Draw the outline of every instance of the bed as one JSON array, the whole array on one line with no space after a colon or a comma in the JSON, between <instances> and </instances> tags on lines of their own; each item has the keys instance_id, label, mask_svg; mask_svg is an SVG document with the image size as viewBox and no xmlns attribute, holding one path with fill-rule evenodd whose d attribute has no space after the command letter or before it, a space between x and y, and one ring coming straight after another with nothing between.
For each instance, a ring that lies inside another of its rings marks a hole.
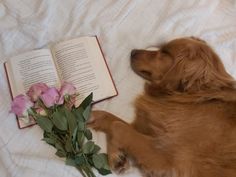
<instances>
[{"instance_id":1,"label":"bed","mask_svg":"<svg viewBox=\"0 0 236 177\"><path fill-rule=\"evenodd\" d=\"M78 171L72 167L64 165L63 159L56 157L54 149L42 141L42 130L37 126L19 130L14 115L9 113L11 99L3 66L3 63L10 57L26 51L47 46L55 42L65 39L80 36L97 35L117 88L119 93L117 97L96 104L93 108L109 111L121 117L128 122L132 122L134 111L132 105L134 98L142 92L144 81L133 73L130 67L129 62L130 51L135 48L146 48L151 46L155 46L171 39L184 36L197 36L207 41L216 51L220 55L227 70L236 79L236 1L232 0L217 0L213 1L205 0L192 0L188 1L176 0L175 1L169 0L129 0L125 1L119 0L115 1L111 0L69 0L65 1L59 0L0 0L0 60L1 64L0 71L0 177L50 177L54 176L61 177L68 177L79 176ZM94 140L102 147L102 151L106 152L106 142L104 133L94 133ZM121 176L127 177L141 176L137 169L131 168L127 173ZM112 174L108 177L114 177L119 175Z\"/></svg>"}]
</instances>

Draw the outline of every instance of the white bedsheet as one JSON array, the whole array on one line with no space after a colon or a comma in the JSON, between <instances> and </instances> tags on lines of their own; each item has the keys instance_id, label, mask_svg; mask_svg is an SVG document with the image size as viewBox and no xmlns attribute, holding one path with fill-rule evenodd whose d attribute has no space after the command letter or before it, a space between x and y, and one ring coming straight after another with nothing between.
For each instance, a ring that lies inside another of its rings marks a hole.
<instances>
[{"instance_id":1,"label":"white bedsheet","mask_svg":"<svg viewBox=\"0 0 236 177\"><path fill-rule=\"evenodd\" d=\"M3 177L65 177L79 176L79 174L73 167L65 166L63 160L54 155L55 150L41 140L42 136L42 131L36 126L22 130L18 129L14 115L9 113L10 105L11 100L4 71L2 65L9 57L32 49L44 47L53 42L59 41L63 39L86 35L97 35L99 39L119 93L117 97L97 104L96 108L107 110L121 117L128 122L132 121L133 113L132 101L142 90L143 80L136 76L132 71L129 64L129 57L131 49L136 48L144 48L158 44L176 37L195 35L208 41L222 58L228 72L236 78L236 1L232 0L160 0L91 0L0 0L0 60L1 64L0 71L0 176ZM106 151L106 143L104 134L100 133L93 134L97 142ZM131 169L125 176L140 176L136 169ZM113 174L109 176L117 176Z\"/></svg>"}]
</instances>

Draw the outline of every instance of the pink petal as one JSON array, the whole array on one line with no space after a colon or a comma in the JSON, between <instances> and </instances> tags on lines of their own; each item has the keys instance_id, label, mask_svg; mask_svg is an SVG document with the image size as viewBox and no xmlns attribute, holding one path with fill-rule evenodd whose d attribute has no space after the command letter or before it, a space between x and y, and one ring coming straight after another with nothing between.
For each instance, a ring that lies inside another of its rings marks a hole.
<instances>
[{"instance_id":1,"label":"pink petal","mask_svg":"<svg viewBox=\"0 0 236 177\"><path fill-rule=\"evenodd\" d=\"M48 86L44 83L37 83L33 85L32 85L28 91L27 94L31 99L32 101L36 101L42 93L44 93L47 89L48 91Z\"/></svg>"},{"instance_id":2,"label":"pink petal","mask_svg":"<svg viewBox=\"0 0 236 177\"><path fill-rule=\"evenodd\" d=\"M56 88L55 87L51 87L53 88L50 88L41 95L40 96L41 99L45 105L45 106L49 108L50 107L54 105L58 102L59 98L59 94Z\"/></svg>"},{"instance_id":3,"label":"pink petal","mask_svg":"<svg viewBox=\"0 0 236 177\"><path fill-rule=\"evenodd\" d=\"M20 94L22 95L19 95L14 98L12 103L11 104L11 108L10 112L14 113L18 116L23 116L24 112L25 114L29 108L33 106L33 104L27 96Z\"/></svg>"},{"instance_id":4,"label":"pink petal","mask_svg":"<svg viewBox=\"0 0 236 177\"><path fill-rule=\"evenodd\" d=\"M58 105L62 105L64 102L64 96L60 96L59 100L57 102Z\"/></svg>"},{"instance_id":5,"label":"pink petal","mask_svg":"<svg viewBox=\"0 0 236 177\"><path fill-rule=\"evenodd\" d=\"M61 96L64 96L68 94L68 95L72 95L76 93L76 89L74 85L68 82L64 82L61 87L60 91L59 91Z\"/></svg>"}]
</instances>

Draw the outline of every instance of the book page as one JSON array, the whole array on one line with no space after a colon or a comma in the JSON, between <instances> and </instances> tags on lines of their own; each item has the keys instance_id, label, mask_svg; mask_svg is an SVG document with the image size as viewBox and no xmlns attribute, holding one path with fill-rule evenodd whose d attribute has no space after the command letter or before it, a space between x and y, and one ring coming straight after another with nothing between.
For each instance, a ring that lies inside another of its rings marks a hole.
<instances>
[{"instance_id":1,"label":"book page","mask_svg":"<svg viewBox=\"0 0 236 177\"><path fill-rule=\"evenodd\" d=\"M59 43L54 47L53 52L58 68L58 71L60 71L62 80L67 81L73 83L76 87L79 93L78 102L79 102L92 92L94 96L93 99L94 102L113 96L117 94L113 83L104 59L98 44L96 37L83 37L81 38L75 39Z\"/></svg>"},{"instance_id":2,"label":"book page","mask_svg":"<svg viewBox=\"0 0 236 177\"><path fill-rule=\"evenodd\" d=\"M41 50L36 50L29 52L13 57L8 60L6 64L7 72L13 97L14 97L20 94L24 94L29 88L31 85L36 83L41 82L45 83L50 86L58 86L60 82L52 56L50 50L46 49L39 49Z\"/></svg>"}]
</instances>

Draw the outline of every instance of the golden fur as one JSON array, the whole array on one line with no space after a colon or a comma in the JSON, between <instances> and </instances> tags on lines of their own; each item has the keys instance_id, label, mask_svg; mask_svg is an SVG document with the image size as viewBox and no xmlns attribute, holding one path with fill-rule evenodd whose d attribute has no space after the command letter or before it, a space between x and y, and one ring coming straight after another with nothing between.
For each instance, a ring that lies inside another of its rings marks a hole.
<instances>
[{"instance_id":1,"label":"golden fur","mask_svg":"<svg viewBox=\"0 0 236 177\"><path fill-rule=\"evenodd\" d=\"M220 59L214 51L204 41L191 37L177 39L163 45L159 51L133 50L131 54L131 66L136 73L148 81L145 86L145 93L137 98L135 103L136 111L136 116L135 121L131 124L126 123L114 115L104 111L94 111L91 119L88 125L97 130L104 131L107 135L109 161L113 170L120 172L125 171L129 165L127 158L132 158L136 166L140 169L144 176L169 177L236 177L236 97L235 82L231 76L227 73Z\"/></svg>"}]
</instances>

